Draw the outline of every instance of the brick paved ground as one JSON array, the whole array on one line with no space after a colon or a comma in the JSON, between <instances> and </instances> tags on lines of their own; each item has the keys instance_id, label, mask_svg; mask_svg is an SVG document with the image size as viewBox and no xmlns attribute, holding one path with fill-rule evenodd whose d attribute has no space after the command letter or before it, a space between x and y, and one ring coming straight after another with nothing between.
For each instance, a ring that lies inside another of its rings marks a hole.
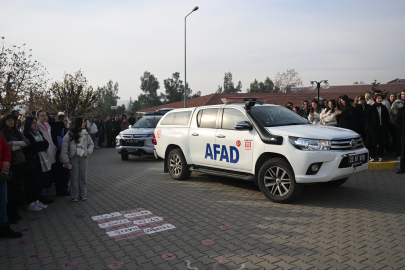
<instances>
[{"instance_id":1,"label":"brick paved ground","mask_svg":"<svg viewBox=\"0 0 405 270\"><path fill-rule=\"evenodd\" d=\"M344 186L336 189L307 186L298 202L288 205L274 204L267 200L253 183L192 173L192 178L183 182L175 181L163 172L163 163L149 158L130 157L129 161L121 161L119 155L112 149L100 149L90 158L88 201L75 203L66 198L56 198L56 202L43 211L36 213L22 211L24 220L13 226L19 230L32 228L32 232L25 232L21 240L0 240L0 269L62 269L62 262L75 261L78 265L66 269L107 269L107 265L120 260L124 265L117 269L233 269L405 269L405 177L396 175L392 171L378 172L367 172L351 178ZM150 211L178 228L118 242L114 242L91 218L92 216L142 207ZM161 256L166 253L176 254L176 259L162 261ZM208 238L216 242L206 247L200 242ZM32 254L41 254L42 258L35 260L26 260ZM22 240L31 242L23 246L15 245ZM232 225L230 229L221 229L220 225ZM221 217L228 213L231 217Z\"/></svg>"}]
</instances>

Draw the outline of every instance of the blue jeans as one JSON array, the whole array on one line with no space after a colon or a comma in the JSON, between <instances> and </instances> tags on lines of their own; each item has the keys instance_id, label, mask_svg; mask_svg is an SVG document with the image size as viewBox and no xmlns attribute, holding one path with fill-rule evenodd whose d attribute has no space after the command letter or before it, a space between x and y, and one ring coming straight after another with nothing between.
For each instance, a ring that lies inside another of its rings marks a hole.
<instances>
[{"instance_id":1,"label":"blue jeans","mask_svg":"<svg viewBox=\"0 0 405 270\"><path fill-rule=\"evenodd\" d=\"M0 181L0 226L8 223L7 211L6 207L7 203L7 181Z\"/></svg>"},{"instance_id":2,"label":"blue jeans","mask_svg":"<svg viewBox=\"0 0 405 270\"><path fill-rule=\"evenodd\" d=\"M95 142L94 140L95 147L99 147L99 144L98 146L99 143L98 144L99 141L99 137L95 137Z\"/></svg>"}]
</instances>

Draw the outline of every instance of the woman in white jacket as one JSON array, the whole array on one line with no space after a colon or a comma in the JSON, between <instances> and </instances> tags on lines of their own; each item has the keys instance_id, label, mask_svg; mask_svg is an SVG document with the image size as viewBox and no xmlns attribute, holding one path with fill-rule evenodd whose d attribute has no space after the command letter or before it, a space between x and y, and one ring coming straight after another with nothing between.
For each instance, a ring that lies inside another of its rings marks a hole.
<instances>
[{"instance_id":1,"label":"woman in white jacket","mask_svg":"<svg viewBox=\"0 0 405 270\"><path fill-rule=\"evenodd\" d=\"M313 99L315 100L312 100L311 108L310 109L310 113L308 117L308 120L310 123L318 125L320 122L320 115L321 109L320 111L320 106L317 99Z\"/></svg>"},{"instance_id":2,"label":"woman in white jacket","mask_svg":"<svg viewBox=\"0 0 405 270\"><path fill-rule=\"evenodd\" d=\"M78 202L79 195L82 201L87 200L87 177L88 157L92 154L94 147L93 141L85 128L86 125L82 118L76 117L72 121L68 132L63 139L62 148L60 156L60 161L64 164L64 168L71 169L70 176L70 181L71 197L73 202Z\"/></svg>"},{"instance_id":3,"label":"woman in white jacket","mask_svg":"<svg viewBox=\"0 0 405 270\"><path fill-rule=\"evenodd\" d=\"M332 126L337 126L336 111L335 112L336 105L336 101L333 99L331 99L328 103L328 107L323 110L320 115L320 117L321 125Z\"/></svg>"}]
</instances>

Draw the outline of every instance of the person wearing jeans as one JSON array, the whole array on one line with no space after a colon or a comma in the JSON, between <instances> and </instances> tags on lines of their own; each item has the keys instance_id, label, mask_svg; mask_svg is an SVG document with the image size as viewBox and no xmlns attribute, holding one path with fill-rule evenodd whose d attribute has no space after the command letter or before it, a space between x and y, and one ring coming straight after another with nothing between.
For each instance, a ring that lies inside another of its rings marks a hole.
<instances>
[{"instance_id":1,"label":"person wearing jeans","mask_svg":"<svg viewBox=\"0 0 405 270\"><path fill-rule=\"evenodd\" d=\"M9 146L4 139L0 135L0 166L1 170L0 181L0 238L21 238L22 234L11 229L9 225L7 214L7 181L3 178L8 178L9 171L11 159L11 152Z\"/></svg>"},{"instance_id":2,"label":"person wearing jeans","mask_svg":"<svg viewBox=\"0 0 405 270\"><path fill-rule=\"evenodd\" d=\"M71 169L70 176L71 197L73 202L77 202L80 196L82 201L87 200L87 175L88 157L92 154L94 147L93 141L85 128L85 123L81 117L75 117L72 122L69 131L63 139L62 148L60 159L66 169Z\"/></svg>"}]
</instances>

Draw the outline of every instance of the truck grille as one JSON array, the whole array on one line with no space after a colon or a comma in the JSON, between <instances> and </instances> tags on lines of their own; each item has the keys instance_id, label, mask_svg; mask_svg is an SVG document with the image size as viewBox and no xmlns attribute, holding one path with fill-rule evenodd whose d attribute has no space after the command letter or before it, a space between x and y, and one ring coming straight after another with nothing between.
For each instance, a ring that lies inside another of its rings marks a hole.
<instances>
[{"instance_id":1,"label":"truck grille","mask_svg":"<svg viewBox=\"0 0 405 270\"><path fill-rule=\"evenodd\" d=\"M144 141L138 141L137 143L133 142L127 142L126 140L122 140L122 145L125 146L144 146Z\"/></svg>"},{"instance_id":2,"label":"truck grille","mask_svg":"<svg viewBox=\"0 0 405 270\"><path fill-rule=\"evenodd\" d=\"M134 139L132 138L137 139L147 137L144 135L123 135L122 137L125 139Z\"/></svg>"},{"instance_id":3,"label":"truck grille","mask_svg":"<svg viewBox=\"0 0 405 270\"><path fill-rule=\"evenodd\" d=\"M332 139L331 146L331 150L334 151L348 151L357 149L364 148L364 144L361 137L359 136L355 137L354 137L342 139Z\"/></svg>"}]
</instances>

